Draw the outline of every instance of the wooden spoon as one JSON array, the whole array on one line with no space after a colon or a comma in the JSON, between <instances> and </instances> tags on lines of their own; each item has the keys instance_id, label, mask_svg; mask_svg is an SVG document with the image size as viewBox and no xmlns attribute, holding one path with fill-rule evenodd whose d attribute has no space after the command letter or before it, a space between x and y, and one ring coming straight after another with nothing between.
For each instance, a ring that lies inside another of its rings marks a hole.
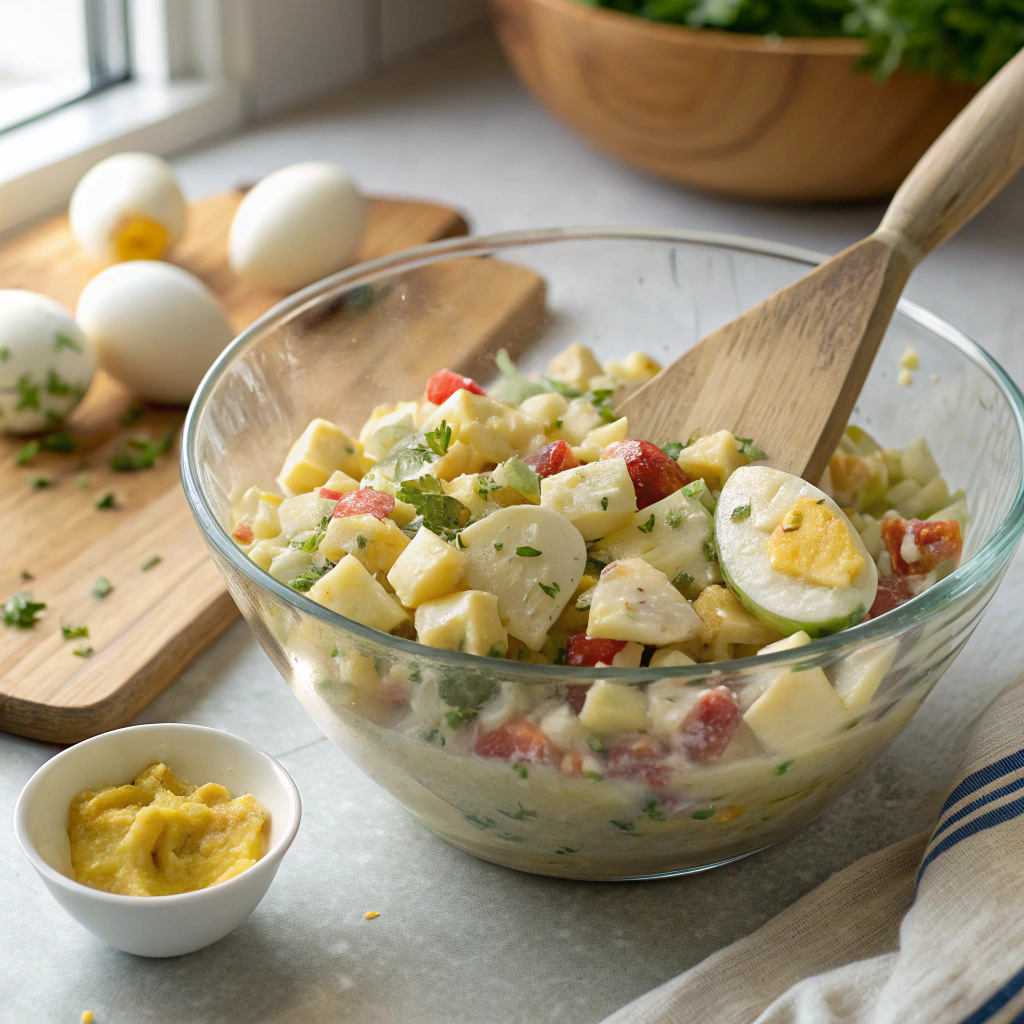
<instances>
[{"instance_id":1,"label":"wooden spoon","mask_svg":"<svg viewBox=\"0 0 1024 1024\"><path fill-rule=\"evenodd\" d=\"M875 232L706 337L623 402L617 411L629 417L630 435L666 442L723 429L755 439L773 466L817 482L843 432L908 277L923 257L955 233L989 201L1024 163L1024 54L1022 50L979 92L924 155L901 186Z\"/></svg>"}]
</instances>

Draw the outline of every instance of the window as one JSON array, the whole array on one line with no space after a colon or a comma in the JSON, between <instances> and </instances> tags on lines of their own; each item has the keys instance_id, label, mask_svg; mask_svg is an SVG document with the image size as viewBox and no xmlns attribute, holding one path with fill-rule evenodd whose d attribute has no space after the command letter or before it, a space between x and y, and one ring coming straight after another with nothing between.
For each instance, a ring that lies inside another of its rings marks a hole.
<instances>
[{"instance_id":1,"label":"window","mask_svg":"<svg viewBox=\"0 0 1024 1024\"><path fill-rule=\"evenodd\" d=\"M129 77L129 66L126 0L0 0L0 106L0 132L22 124Z\"/></svg>"}]
</instances>

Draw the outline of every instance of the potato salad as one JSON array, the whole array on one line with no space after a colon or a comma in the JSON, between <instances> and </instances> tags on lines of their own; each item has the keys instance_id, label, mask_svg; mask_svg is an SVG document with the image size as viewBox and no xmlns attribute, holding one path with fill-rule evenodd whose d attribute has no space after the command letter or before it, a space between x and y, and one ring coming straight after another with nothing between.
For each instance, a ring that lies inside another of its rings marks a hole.
<instances>
[{"instance_id":1,"label":"potato salad","mask_svg":"<svg viewBox=\"0 0 1024 1024\"><path fill-rule=\"evenodd\" d=\"M960 560L968 512L963 492L951 493L923 439L900 450L884 448L860 428L849 426L822 480L814 483L770 467L771 454L725 428L688 438L634 439L616 404L660 370L643 352L602 365L584 345L574 344L551 361L544 375L523 376L503 351L497 358L499 377L489 388L445 368L432 375L421 398L377 407L356 437L325 419L314 419L288 451L274 491L252 486L234 504L232 536L248 557L277 580L347 618L430 647L479 655L479 666L425 680L421 672L336 650L347 685L388 707L389 725L410 738L523 773L536 768L588 782L622 779L638 785L655 822L682 806L697 820L704 804L668 798L687 779L752 756L768 756L776 767L844 729L867 707L893 659L891 650L830 677L821 669L766 673L758 686L729 687L727 675L688 686L678 675L641 686L600 679L545 686L496 682L501 663L669 669L790 650L895 609L953 570Z\"/></svg>"}]
</instances>

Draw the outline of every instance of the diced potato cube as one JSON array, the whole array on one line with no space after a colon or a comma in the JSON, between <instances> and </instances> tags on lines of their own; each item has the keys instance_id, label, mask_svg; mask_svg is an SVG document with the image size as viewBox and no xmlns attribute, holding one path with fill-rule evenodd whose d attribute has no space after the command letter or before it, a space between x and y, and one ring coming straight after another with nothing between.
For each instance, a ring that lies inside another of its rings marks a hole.
<instances>
[{"instance_id":1,"label":"diced potato cube","mask_svg":"<svg viewBox=\"0 0 1024 1024\"><path fill-rule=\"evenodd\" d=\"M359 489L360 485L358 480L339 470L335 470L330 476L324 484L323 488L342 494L348 493Z\"/></svg>"},{"instance_id":2,"label":"diced potato cube","mask_svg":"<svg viewBox=\"0 0 1024 1024\"><path fill-rule=\"evenodd\" d=\"M274 538L260 541L253 545L248 554L250 559L262 569L269 572L273 559L287 550L287 545L282 542L280 538Z\"/></svg>"},{"instance_id":3,"label":"diced potato cube","mask_svg":"<svg viewBox=\"0 0 1024 1024\"><path fill-rule=\"evenodd\" d=\"M323 518L331 515L336 504L334 500L321 498L317 492L310 492L285 499L277 509L281 531L290 538L303 531L316 529Z\"/></svg>"},{"instance_id":4,"label":"diced potato cube","mask_svg":"<svg viewBox=\"0 0 1024 1024\"><path fill-rule=\"evenodd\" d=\"M453 441L460 441L475 448L482 459L493 462L503 462L514 455L532 451L546 443L543 425L520 411L488 397L474 394L461 388L435 410L424 425L425 431L435 429L443 418L453 430ZM458 476L458 472L451 472L448 479Z\"/></svg>"},{"instance_id":5,"label":"diced potato cube","mask_svg":"<svg viewBox=\"0 0 1024 1024\"><path fill-rule=\"evenodd\" d=\"M465 554L422 526L413 540L400 554L388 573L387 579L405 607L415 608L427 601L452 593L461 581L464 569Z\"/></svg>"},{"instance_id":6,"label":"diced potato cube","mask_svg":"<svg viewBox=\"0 0 1024 1024\"><path fill-rule=\"evenodd\" d=\"M418 403L414 401L400 401L392 403L387 403L376 406L360 430L359 441L365 445L367 441L381 426L396 422L407 416L411 422L415 422L418 408Z\"/></svg>"},{"instance_id":7,"label":"diced potato cube","mask_svg":"<svg viewBox=\"0 0 1024 1024\"><path fill-rule=\"evenodd\" d=\"M507 633L500 620L497 596L483 591L463 591L421 603L416 609L415 624L419 641L428 646L486 656L504 656L508 645Z\"/></svg>"},{"instance_id":8,"label":"diced potato cube","mask_svg":"<svg viewBox=\"0 0 1024 1024\"><path fill-rule=\"evenodd\" d=\"M490 496L499 489L499 485L494 483L491 474L462 474L443 484L444 492L458 500L469 509L474 516L483 516L491 507Z\"/></svg>"},{"instance_id":9,"label":"diced potato cube","mask_svg":"<svg viewBox=\"0 0 1024 1024\"><path fill-rule=\"evenodd\" d=\"M663 574L641 559L633 558L611 563L603 572L594 590L587 632L589 636L662 646L685 641L701 634L703 630L701 619L685 599Z\"/></svg>"},{"instance_id":10,"label":"diced potato cube","mask_svg":"<svg viewBox=\"0 0 1024 1024\"><path fill-rule=\"evenodd\" d=\"M575 398L570 401L567 408L553 425L549 435L553 438L565 440L571 445L580 445L591 431L601 426L604 421L593 405L586 398Z\"/></svg>"},{"instance_id":11,"label":"diced potato cube","mask_svg":"<svg viewBox=\"0 0 1024 1024\"><path fill-rule=\"evenodd\" d=\"M761 622L748 611L726 586L708 586L694 602L693 608L703 622L705 637L711 642L718 638L729 644L741 644L761 647L779 640L781 635L775 630Z\"/></svg>"},{"instance_id":12,"label":"diced potato cube","mask_svg":"<svg viewBox=\"0 0 1024 1024\"><path fill-rule=\"evenodd\" d=\"M619 526L637 511L635 493L624 459L609 459L591 463L545 478L541 482L541 505L559 513L577 528L585 540L595 540Z\"/></svg>"},{"instance_id":13,"label":"diced potato cube","mask_svg":"<svg viewBox=\"0 0 1024 1024\"><path fill-rule=\"evenodd\" d=\"M296 494L311 490L324 484L332 472L339 469L354 477L362 477L363 471L362 446L358 440L351 437L327 419L317 418L310 423L293 445L286 458L278 479L287 494Z\"/></svg>"},{"instance_id":14,"label":"diced potato cube","mask_svg":"<svg viewBox=\"0 0 1024 1024\"><path fill-rule=\"evenodd\" d=\"M549 392L528 397L520 404L519 409L523 414L544 425L546 431L555 430L554 424L565 412L568 407L568 400L556 392Z\"/></svg>"},{"instance_id":15,"label":"diced potato cube","mask_svg":"<svg viewBox=\"0 0 1024 1024\"><path fill-rule=\"evenodd\" d=\"M584 728L597 735L602 736L617 732L641 730L646 727L647 703L645 694L637 688L604 680L597 680L589 689L578 719Z\"/></svg>"},{"instance_id":16,"label":"diced potato cube","mask_svg":"<svg viewBox=\"0 0 1024 1024\"><path fill-rule=\"evenodd\" d=\"M649 685L647 689L647 713L650 732L659 738L669 742L679 736L682 724L700 697L701 691L700 687L691 687L673 679L663 679Z\"/></svg>"},{"instance_id":17,"label":"diced potato cube","mask_svg":"<svg viewBox=\"0 0 1024 1024\"><path fill-rule=\"evenodd\" d=\"M407 503L396 499L394 507L389 517L400 527L408 526L416 517L418 513L415 507Z\"/></svg>"},{"instance_id":18,"label":"diced potato cube","mask_svg":"<svg viewBox=\"0 0 1024 1024\"><path fill-rule=\"evenodd\" d=\"M688 497L680 490L636 513L622 525L603 537L601 548L615 559L642 558L664 574L679 587L697 586L700 590L722 579L718 562L707 558L713 535L713 519L698 499Z\"/></svg>"},{"instance_id":19,"label":"diced potato cube","mask_svg":"<svg viewBox=\"0 0 1024 1024\"><path fill-rule=\"evenodd\" d=\"M261 499L252 522L253 533L256 538L262 540L277 537L281 532L281 526L277 506Z\"/></svg>"},{"instance_id":20,"label":"diced potato cube","mask_svg":"<svg viewBox=\"0 0 1024 1024\"><path fill-rule=\"evenodd\" d=\"M455 439L450 446L446 454L433 462L428 467L424 467L423 473L429 473L439 480L449 481L463 474L478 472L487 462L472 446Z\"/></svg>"},{"instance_id":21,"label":"diced potato cube","mask_svg":"<svg viewBox=\"0 0 1024 1024\"><path fill-rule=\"evenodd\" d=\"M733 472L750 461L742 451L734 435L729 430L722 430L697 439L694 443L683 449L678 458L678 463L692 480L702 478L709 489L720 490Z\"/></svg>"},{"instance_id":22,"label":"diced potato cube","mask_svg":"<svg viewBox=\"0 0 1024 1024\"><path fill-rule=\"evenodd\" d=\"M556 381L581 390L586 390L591 377L602 374L603 370L591 349L579 343L573 343L549 362L547 369L547 375Z\"/></svg>"},{"instance_id":23,"label":"diced potato cube","mask_svg":"<svg viewBox=\"0 0 1024 1024\"><path fill-rule=\"evenodd\" d=\"M408 617L395 598L389 595L367 570L359 560L351 555L345 555L337 565L313 585L308 595L318 603L340 614L370 627L389 633L404 622L408 621Z\"/></svg>"},{"instance_id":24,"label":"diced potato cube","mask_svg":"<svg viewBox=\"0 0 1024 1024\"><path fill-rule=\"evenodd\" d=\"M590 734L577 715L565 704L558 704L541 717L539 724L542 731L559 750L587 755L592 751L588 743Z\"/></svg>"},{"instance_id":25,"label":"diced potato cube","mask_svg":"<svg viewBox=\"0 0 1024 1024\"><path fill-rule=\"evenodd\" d=\"M310 569L313 562L313 554L295 548L285 547L272 558L268 570L274 578L287 585Z\"/></svg>"},{"instance_id":26,"label":"diced potato cube","mask_svg":"<svg viewBox=\"0 0 1024 1024\"><path fill-rule=\"evenodd\" d=\"M622 383L633 384L638 384L646 382L660 371L661 367L657 361L642 351L635 350L620 361L609 360L604 366L607 373Z\"/></svg>"},{"instance_id":27,"label":"diced potato cube","mask_svg":"<svg viewBox=\"0 0 1024 1024\"><path fill-rule=\"evenodd\" d=\"M594 447L602 450L611 444L628 439L628 417L622 417L614 421L591 429L587 434L582 443L584 447Z\"/></svg>"},{"instance_id":28,"label":"diced potato cube","mask_svg":"<svg viewBox=\"0 0 1024 1024\"><path fill-rule=\"evenodd\" d=\"M918 438L907 446L901 453L901 469L903 477L914 480L923 487L939 476L940 470L927 445L923 438Z\"/></svg>"},{"instance_id":29,"label":"diced potato cube","mask_svg":"<svg viewBox=\"0 0 1024 1024\"><path fill-rule=\"evenodd\" d=\"M836 663L831 669L834 689L848 712L853 715L859 714L868 707L890 667L898 648L898 640L892 638L875 647L859 650Z\"/></svg>"},{"instance_id":30,"label":"diced potato cube","mask_svg":"<svg viewBox=\"0 0 1024 1024\"><path fill-rule=\"evenodd\" d=\"M669 646L657 649L650 659L650 666L654 668L663 667L682 667L696 664L693 658L677 646Z\"/></svg>"},{"instance_id":31,"label":"diced potato cube","mask_svg":"<svg viewBox=\"0 0 1024 1024\"><path fill-rule=\"evenodd\" d=\"M744 720L768 752L779 755L796 755L840 730L847 722L847 710L820 667L798 671L784 670L777 675L765 691L744 714ZM762 654L798 648L812 642L807 633L801 631L762 650Z\"/></svg>"},{"instance_id":32,"label":"diced potato cube","mask_svg":"<svg viewBox=\"0 0 1024 1024\"><path fill-rule=\"evenodd\" d=\"M377 407L362 428L359 438L364 447L364 453L375 461L380 459L402 438L414 432L418 403L414 402L399 402Z\"/></svg>"},{"instance_id":33,"label":"diced potato cube","mask_svg":"<svg viewBox=\"0 0 1024 1024\"><path fill-rule=\"evenodd\" d=\"M319 549L323 556L333 562L338 562L347 554L356 557L370 573L387 573L411 541L404 534L392 520L380 520L368 513L331 519Z\"/></svg>"}]
</instances>

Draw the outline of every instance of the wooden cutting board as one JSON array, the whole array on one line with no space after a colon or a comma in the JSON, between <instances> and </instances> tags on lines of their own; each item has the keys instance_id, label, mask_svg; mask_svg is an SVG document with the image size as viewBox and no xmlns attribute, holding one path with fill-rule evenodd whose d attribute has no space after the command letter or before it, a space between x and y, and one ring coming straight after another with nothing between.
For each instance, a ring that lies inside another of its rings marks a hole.
<instances>
[{"instance_id":1,"label":"wooden cutting board","mask_svg":"<svg viewBox=\"0 0 1024 1024\"><path fill-rule=\"evenodd\" d=\"M0 729L47 741L69 743L127 723L236 618L238 614L195 526L180 484L177 447L184 410L147 407L135 422L125 425L133 399L120 385L101 372L67 425L78 445L74 454L41 452L26 466L15 465L26 439L0 436L0 602L24 589L47 608L33 628L0 627ZM283 297L281 293L247 287L233 276L226 259L227 228L242 195L240 191L191 203L186 236L172 254L173 261L199 275L219 296L235 330L241 330ZM0 288L24 288L47 294L74 310L80 290L97 270L74 246L65 217L58 217L0 245ZM493 302L486 316L445 341L449 364L467 373L505 340L509 323L538 322L544 307L544 282L534 274L491 260L478 260ZM467 231L458 212L442 206L395 199L373 199L359 261ZM171 429L175 444L152 468L130 473L113 472L109 458L130 438L158 438ZM434 366L420 339L404 383L419 390ZM64 639L61 624L88 626L89 638ZM100 576L113 587L104 599L92 592ZM95 502L112 491L114 508L98 509ZM45 489L30 486L40 476L52 481Z\"/></svg>"}]
</instances>

